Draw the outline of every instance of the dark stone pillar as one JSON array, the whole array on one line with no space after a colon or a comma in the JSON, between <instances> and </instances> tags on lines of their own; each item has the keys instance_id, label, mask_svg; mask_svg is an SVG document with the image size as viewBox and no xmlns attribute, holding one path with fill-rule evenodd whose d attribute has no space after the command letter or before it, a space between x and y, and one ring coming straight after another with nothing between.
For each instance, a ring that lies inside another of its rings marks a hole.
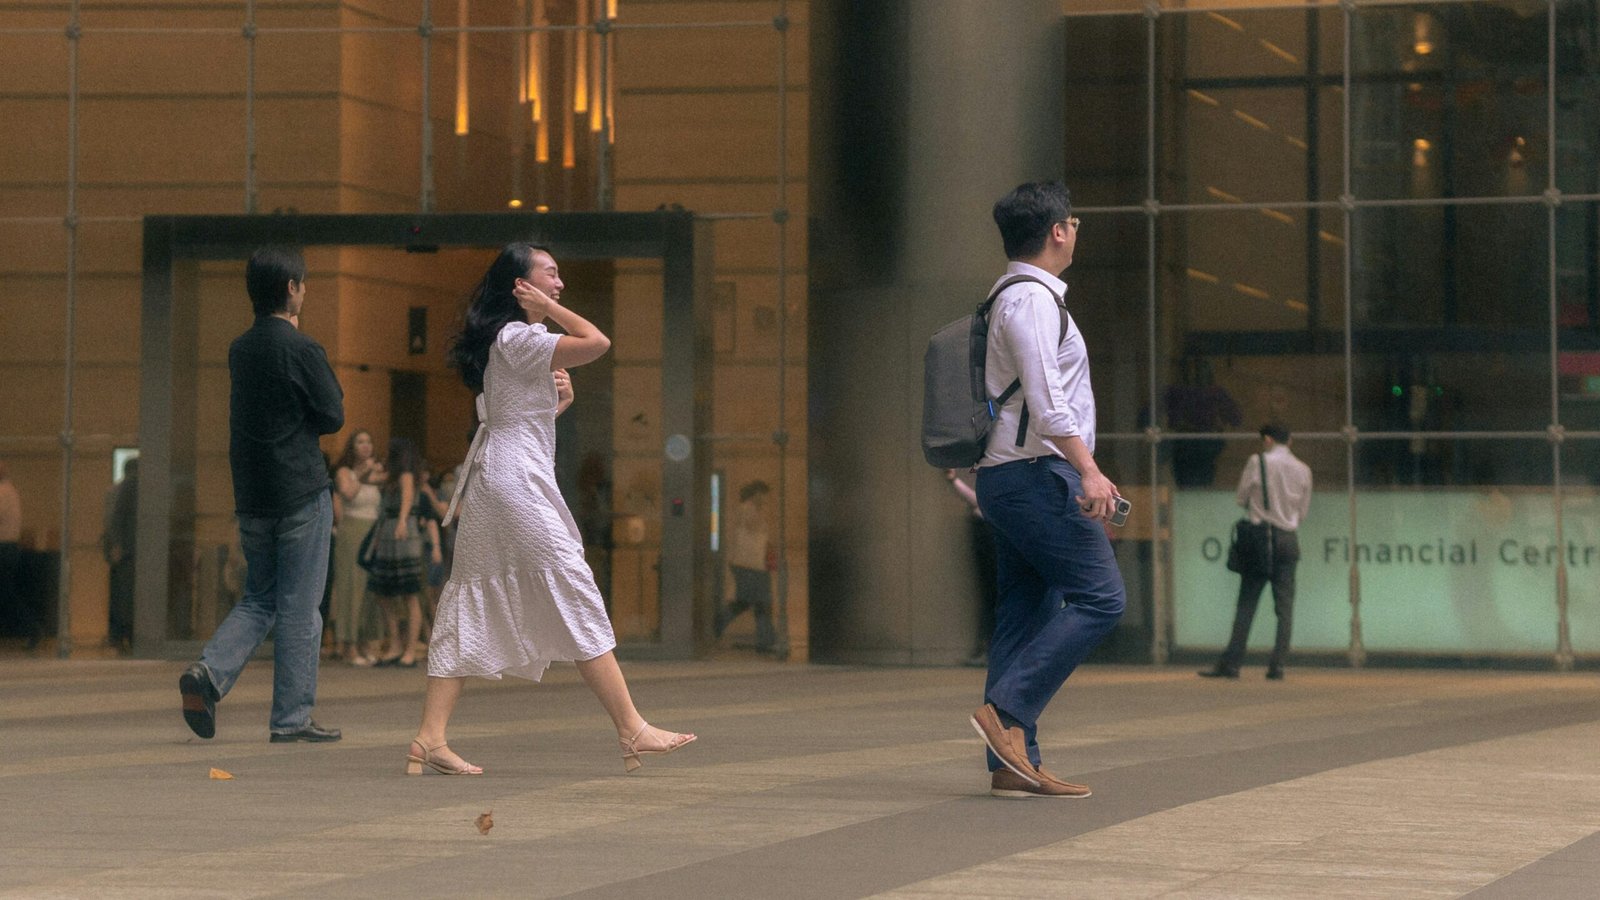
<instances>
[{"instance_id":1,"label":"dark stone pillar","mask_svg":"<svg viewBox=\"0 0 1600 900\"><path fill-rule=\"evenodd\" d=\"M816 661L939 664L964 660L975 640L978 595L964 506L920 453L921 371L926 339L940 326L977 306L1006 263L990 213L994 201L1020 182L1063 177L1063 17L1057 0L976 3L965 0L818 0L812 4L812 136L809 323L811 656Z\"/></svg>"}]
</instances>

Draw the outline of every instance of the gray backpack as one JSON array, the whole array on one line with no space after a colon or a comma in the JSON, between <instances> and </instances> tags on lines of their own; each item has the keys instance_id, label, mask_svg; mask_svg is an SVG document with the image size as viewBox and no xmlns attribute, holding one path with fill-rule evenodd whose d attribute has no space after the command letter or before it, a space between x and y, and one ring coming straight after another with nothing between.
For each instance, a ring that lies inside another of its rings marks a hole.
<instances>
[{"instance_id":1,"label":"gray backpack","mask_svg":"<svg viewBox=\"0 0 1600 900\"><path fill-rule=\"evenodd\" d=\"M1039 279L1024 274L1005 279L974 312L943 327L930 339L924 361L925 369L922 446L927 463L942 469L971 468L984 457L992 424L1001 409L1021 387L1020 379L1013 381L996 399L986 396L987 315L1000 293L1019 282L1032 281L1045 287L1056 301L1061 321L1060 342L1066 339L1069 318L1060 297ZM1018 446L1024 445L1030 416L1024 402L1015 441Z\"/></svg>"}]
</instances>

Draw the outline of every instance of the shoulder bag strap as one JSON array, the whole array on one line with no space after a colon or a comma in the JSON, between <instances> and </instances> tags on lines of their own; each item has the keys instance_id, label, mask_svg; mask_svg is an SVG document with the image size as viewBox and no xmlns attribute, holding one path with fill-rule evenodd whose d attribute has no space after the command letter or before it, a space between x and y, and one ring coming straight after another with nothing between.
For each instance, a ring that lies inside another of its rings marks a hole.
<instances>
[{"instance_id":1,"label":"shoulder bag strap","mask_svg":"<svg viewBox=\"0 0 1600 900\"><path fill-rule=\"evenodd\" d=\"M1261 451L1258 455L1258 462L1260 469L1261 484L1263 497L1263 508L1270 511L1270 500L1267 483L1267 470L1264 459L1265 453Z\"/></svg>"}]
</instances>

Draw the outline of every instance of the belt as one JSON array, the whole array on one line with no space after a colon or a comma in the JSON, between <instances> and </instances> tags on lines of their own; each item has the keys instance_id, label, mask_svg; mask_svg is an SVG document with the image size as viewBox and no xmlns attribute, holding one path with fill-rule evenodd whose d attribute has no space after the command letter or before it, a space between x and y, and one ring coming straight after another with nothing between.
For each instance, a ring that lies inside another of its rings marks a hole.
<instances>
[{"instance_id":1,"label":"belt","mask_svg":"<svg viewBox=\"0 0 1600 900\"><path fill-rule=\"evenodd\" d=\"M1067 462L1064 458L1057 456L1048 454L1022 459L1014 460L988 467L980 467L979 471L985 469L996 470L1011 467L1015 467L1027 465L1053 460L1059 460Z\"/></svg>"},{"instance_id":2,"label":"belt","mask_svg":"<svg viewBox=\"0 0 1600 900\"><path fill-rule=\"evenodd\" d=\"M480 393L475 399L475 408L479 422L457 481L454 492L446 513L441 522L441 527L447 527L452 521L467 484L475 468L481 465L489 429L487 421L485 397Z\"/></svg>"}]
</instances>

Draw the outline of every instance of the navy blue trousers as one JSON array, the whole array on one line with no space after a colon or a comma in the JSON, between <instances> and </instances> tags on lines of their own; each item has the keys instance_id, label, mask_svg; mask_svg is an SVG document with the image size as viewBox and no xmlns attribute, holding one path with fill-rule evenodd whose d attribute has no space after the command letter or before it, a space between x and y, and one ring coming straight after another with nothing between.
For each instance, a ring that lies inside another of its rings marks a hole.
<instances>
[{"instance_id":1,"label":"navy blue trousers","mask_svg":"<svg viewBox=\"0 0 1600 900\"><path fill-rule=\"evenodd\" d=\"M1036 736L1038 717L1077 666L1115 627L1125 608L1125 588L1103 525L1087 517L1076 503L1083 490L1078 472L1067 461L1053 457L980 468L976 484L980 507L995 536L998 591L995 632L991 643L984 699L1024 729L1030 761L1036 766L1041 762ZM987 765L992 772L1002 764L990 753Z\"/></svg>"}]
</instances>

